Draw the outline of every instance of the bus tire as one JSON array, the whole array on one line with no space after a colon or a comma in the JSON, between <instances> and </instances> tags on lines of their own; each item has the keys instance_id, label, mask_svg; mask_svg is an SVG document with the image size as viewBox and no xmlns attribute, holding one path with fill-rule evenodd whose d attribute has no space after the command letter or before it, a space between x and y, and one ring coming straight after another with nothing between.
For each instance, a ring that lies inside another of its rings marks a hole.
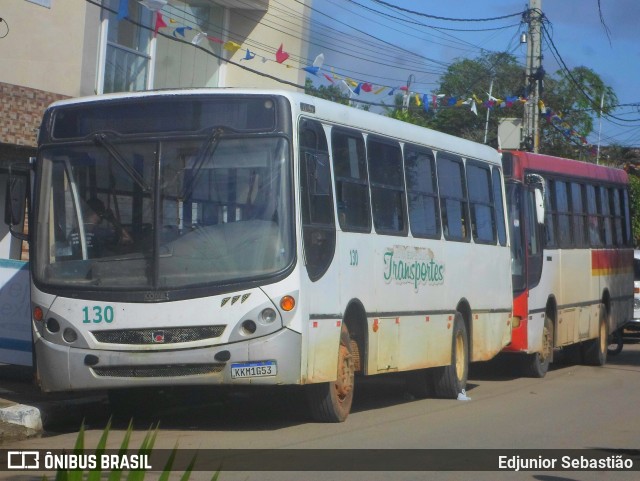
<instances>
[{"instance_id":1,"label":"bus tire","mask_svg":"<svg viewBox=\"0 0 640 481\"><path fill-rule=\"evenodd\" d=\"M351 409L354 393L355 367L350 336L346 324L342 321L338 359L337 380L332 382L312 384L307 387L307 399L312 419L319 422L341 422L345 421Z\"/></svg>"},{"instance_id":2,"label":"bus tire","mask_svg":"<svg viewBox=\"0 0 640 481\"><path fill-rule=\"evenodd\" d=\"M433 369L420 369L418 370L408 371L405 375L405 385L407 392L417 399L425 399L434 395L433 376Z\"/></svg>"},{"instance_id":3,"label":"bus tire","mask_svg":"<svg viewBox=\"0 0 640 481\"><path fill-rule=\"evenodd\" d=\"M598 336L597 338L586 342L582 345L582 355L584 364L596 366L601 366L605 364L607 359L608 338L606 317L606 309L604 304L600 304L600 310Z\"/></svg>"},{"instance_id":4,"label":"bus tire","mask_svg":"<svg viewBox=\"0 0 640 481\"><path fill-rule=\"evenodd\" d=\"M624 345L623 333L623 329L621 328L612 333L609 340L609 344L607 348L607 355L615 355L619 354L622 350Z\"/></svg>"},{"instance_id":5,"label":"bus tire","mask_svg":"<svg viewBox=\"0 0 640 481\"><path fill-rule=\"evenodd\" d=\"M462 316L458 311L454 317L452 339L451 364L433 369L434 391L435 395L440 398L452 399L456 399L466 386L469 364L469 350L467 329Z\"/></svg>"},{"instance_id":6,"label":"bus tire","mask_svg":"<svg viewBox=\"0 0 640 481\"><path fill-rule=\"evenodd\" d=\"M545 316L544 325L542 335L542 351L536 353L530 354L525 357L524 372L527 377L538 378L543 378L548 371L553 354L553 324L551 320L548 316Z\"/></svg>"}]
</instances>

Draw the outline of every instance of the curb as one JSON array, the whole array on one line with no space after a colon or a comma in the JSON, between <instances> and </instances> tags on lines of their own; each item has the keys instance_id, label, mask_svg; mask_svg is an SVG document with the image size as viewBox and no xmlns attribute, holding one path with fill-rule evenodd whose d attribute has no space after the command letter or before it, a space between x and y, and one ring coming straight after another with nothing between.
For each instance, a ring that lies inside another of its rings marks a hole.
<instances>
[{"instance_id":1,"label":"curb","mask_svg":"<svg viewBox=\"0 0 640 481\"><path fill-rule=\"evenodd\" d=\"M43 431L43 427L41 411L38 407L20 404L16 404L11 406L0 409L0 421L18 425L40 432Z\"/></svg>"},{"instance_id":2,"label":"curb","mask_svg":"<svg viewBox=\"0 0 640 481\"><path fill-rule=\"evenodd\" d=\"M39 403L34 403L34 405L14 404L6 407L0 408L0 422L4 422L21 426L32 430L36 432L42 432L47 424L53 423L57 424L70 422L81 420L85 411L92 406L96 406L105 401L105 398L101 396L93 396L85 398L50 401Z\"/></svg>"}]
</instances>

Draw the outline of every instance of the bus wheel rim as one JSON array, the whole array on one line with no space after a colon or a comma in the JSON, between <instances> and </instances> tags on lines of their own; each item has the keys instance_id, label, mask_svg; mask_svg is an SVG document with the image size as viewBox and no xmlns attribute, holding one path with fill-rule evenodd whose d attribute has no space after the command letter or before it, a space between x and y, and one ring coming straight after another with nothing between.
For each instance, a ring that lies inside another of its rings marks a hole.
<instances>
[{"instance_id":1,"label":"bus wheel rim","mask_svg":"<svg viewBox=\"0 0 640 481\"><path fill-rule=\"evenodd\" d=\"M456 373L458 379L462 380L464 376L465 362L465 357L464 340L462 334L457 332L455 342L455 353L456 357L455 361Z\"/></svg>"}]
</instances>

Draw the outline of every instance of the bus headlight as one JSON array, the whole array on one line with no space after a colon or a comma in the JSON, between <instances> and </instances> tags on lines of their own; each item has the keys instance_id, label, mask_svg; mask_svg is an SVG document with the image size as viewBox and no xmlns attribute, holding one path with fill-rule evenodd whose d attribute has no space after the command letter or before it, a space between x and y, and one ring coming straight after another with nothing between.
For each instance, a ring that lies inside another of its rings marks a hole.
<instances>
[{"instance_id":1,"label":"bus headlight","mask_svg":"<svg viewBox=\"0 0 640 481\"><path fill-rule=\"evenodd\" d=\"M65 328L67 329L64 329L62 337L67 343L71 343L75 342L78 338L78 335L76 331L70 328Z\"/></svg>"},{"instance_id":2,"label":"bus headlight","mask_svg":"<svg viewBox=\"0 0 640 481\"><path fill-rule=\"evenodd\" d=\"M46 322L46 329L51 333L57 333L60 329L60 325L58 321L54 318L49 318Z\"/></svg>"},{"instance_id":3,"label":"bus headlight","mask_svg":"<svg viewBox=\"0 0 640 481\"><path fill-rule=\"evenodd\" d=\"M257 327L256 323L252 320L246 320L242 323L241 328L241 333L245 335L251 335L255 333L257 329Z\"/></svg>"},{"instance_id":4,"label":"bus headlight","mask_svg":"<svg viewBox=\"0 0 640 481\"><path fill-rule=\"evenodd\" d=\"M277 315L274 309L270 308L265 308L260 314L259 318L262 324L269 324L273 323L276 319Z\"/></svg>"}]
</instances>

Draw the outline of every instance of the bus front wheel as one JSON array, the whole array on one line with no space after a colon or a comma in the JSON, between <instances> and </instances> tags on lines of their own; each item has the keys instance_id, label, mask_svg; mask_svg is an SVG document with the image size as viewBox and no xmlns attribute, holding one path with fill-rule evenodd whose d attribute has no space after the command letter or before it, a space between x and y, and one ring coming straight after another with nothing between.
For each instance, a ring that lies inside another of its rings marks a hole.
<instances>
[{"instance_id":1,"label":"bus front wheel","mask_svg":"<svg viewBox=\"0 0 640 481\"><path fill-rule=\"evenodd\" d=\"M453 326L451 364L447 366L439 367L433 369L433 385L435 395L440 398L452 399L456 399L466 386L469 362L469 350L467 330L462 315L457 311L454 318Z\"/></svg>"},{"instance_id":2,"label":"bus front wheel","mask_svg":"<svg viewBox=\"0 0 640 481\"><path fill-rule=\"evenodd\" d=\"M353 399L355 376L355 362L352 350L352 344L347 326L343 320L341 330L338 357L337 380L332 382L314 384L307 386L307 398L312 417L315 421L324 422L341 422L345 421L350 411Z\"/></svg>"}]
</instances>

